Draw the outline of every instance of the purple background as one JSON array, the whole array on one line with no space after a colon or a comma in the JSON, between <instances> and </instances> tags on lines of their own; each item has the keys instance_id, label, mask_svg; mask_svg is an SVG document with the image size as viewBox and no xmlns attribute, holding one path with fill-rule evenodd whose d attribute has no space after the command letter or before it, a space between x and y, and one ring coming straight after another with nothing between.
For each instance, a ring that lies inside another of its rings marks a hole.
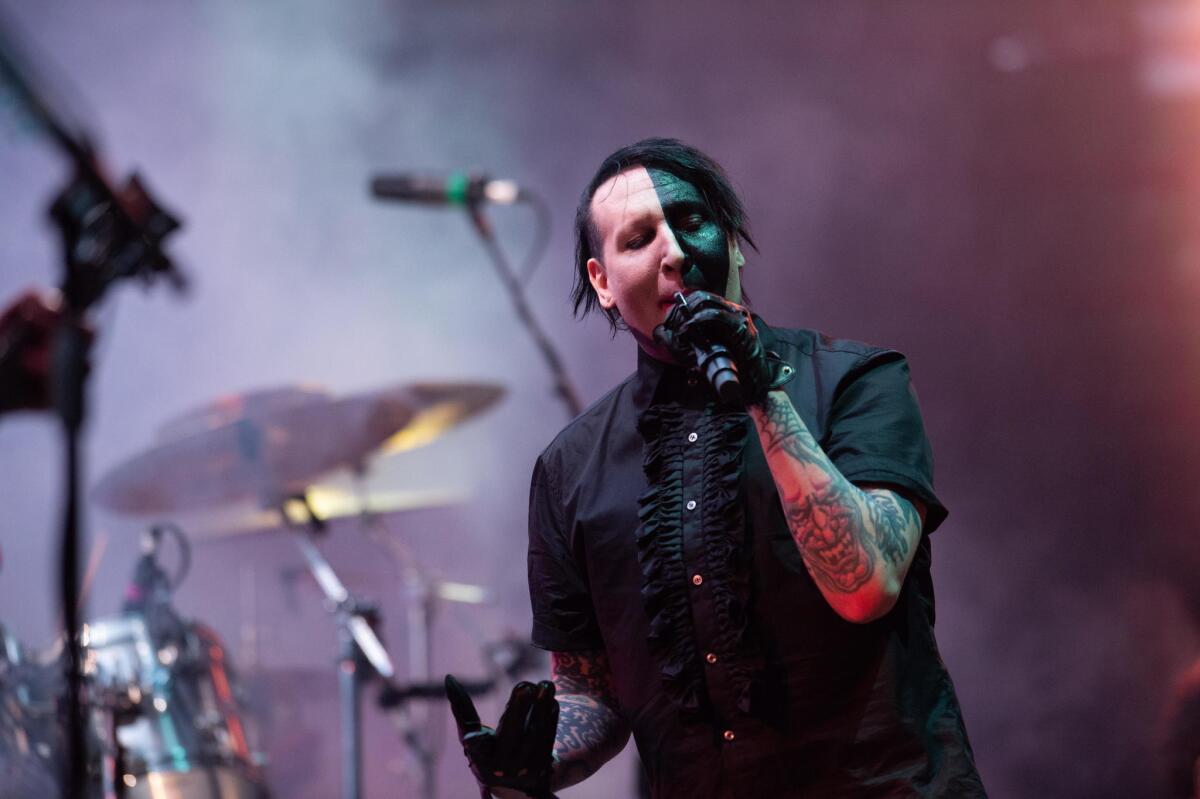
<instances>
[{"instance_id":1,"label":"purple background","mask_svg":"<svg viewBox=\"0 0 1200 799\"><path fill-rule=\"evenodd\" d=\"M631 370L635 345L597 319L570 319L571 217L579 190L608 151L645 135L677 135L721 159L746 199L761 254L750 254L744 282L765 319L892 346L908 354L937 459L937 487L952 516L934 538L939 642L957 685L984 780L995 797L1120 797L1158 793L1163 713L1173 678L1200 653L1198 446L1200 442L1200 12L1186 3L1068 2L721 3L435 2L9 2L9 11L76 88L114 170L137 168L187 226L171 245L196 282L188 301L123 288L100 312L88 470L93 477L149 444L154 428L168 417L227 392L310 381L344 392L422 378L497 380L510 389L502 406L429 447L376 464L372 487L462 490L465 503L410 516L396 534L443 578L487 583L496 599L485 607L448 606L437 620L438 669L479 674L474 641L529 626L523 567L525 500L531 461L565 420L541 362L518 324L465 220L456 213L373 204L364 187L372 171L483 168L538 190L554 209L552 244L529 294L589 402ZM244 669L326 669L336 648L314 587L301 582L288 599L278 573L300 562L289 540L276 536L197 547L195 573L178 597L181 609L217 628ZM58 442L49 419L25 415L0 422L0 621L30 647L53 638ZM8 113L0 121L0 296L55 280L57 251L42 210L65 174L53 152ZM353 587L381 600L398 654L403 655L404 605L391 563L355 529L338 527L326 548ZM278 706L326 728L305 795L334 796L337 776L332 676L306 677ZM136 551L140 523L91 511L90 540L107 542L88 616L113 614ZM382 719L368 720L370 796L413 795L411 763ZM627 754L566 797L625 796L632 766ZM494 211L509 251L523 252L533 229L531 214L520 208ZM442 796L469 796L469 779L453 744L447 744Z\"/></svg>"}]
</instances>

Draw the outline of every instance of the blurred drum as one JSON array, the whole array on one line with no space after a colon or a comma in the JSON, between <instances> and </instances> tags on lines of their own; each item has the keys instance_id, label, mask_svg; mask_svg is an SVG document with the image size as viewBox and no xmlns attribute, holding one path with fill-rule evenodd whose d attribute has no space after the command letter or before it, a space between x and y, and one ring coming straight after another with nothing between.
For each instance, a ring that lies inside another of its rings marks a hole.
<instances>
[{"instance_id":1,"label":"blurred drum","mask_svg":"<svg viewBox=\"0 0 1200 799\"><path fill-rule=\"evenodd\" d=\"M0 799L54 799L62 794L58 779L62 769L63 742L59 720L57 699L61 683L57 668L43 666L0 626Z\"/></svg>"},{"instance_id":2,"label":"blurred drum","mask_svg":"<svg viewBox=\"0 0 1200 799\"><path fill-rule=\"evenodd\" d=\"M201 624L180 624L176 634L150 633L145 618L137 613L96 620L84 626L85 675L97 694L120 692L136 701L136 711L115 730L120 749L125 796L134 799L262 799L268 795L250 749L232 671L216 634Z\"/></svg>"}]
</instances>

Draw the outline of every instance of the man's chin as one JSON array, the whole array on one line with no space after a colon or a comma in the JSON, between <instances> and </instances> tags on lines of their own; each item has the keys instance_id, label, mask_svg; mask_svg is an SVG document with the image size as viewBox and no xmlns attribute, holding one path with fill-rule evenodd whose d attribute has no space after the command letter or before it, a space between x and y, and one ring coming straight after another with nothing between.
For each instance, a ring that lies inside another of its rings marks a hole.
<instances>
[{"instance_id":1,"label":"man's chin","mask_svg":"<svg viewBox=\"0 0 1200 799\"><path fill-rule=\"evenodd\" d=\"M635 330L629 330L637 342L638 346L648 355L660 361L673 364L677 363L677 361L670 351L653 339Z\"/></svg>"}]
</instances>

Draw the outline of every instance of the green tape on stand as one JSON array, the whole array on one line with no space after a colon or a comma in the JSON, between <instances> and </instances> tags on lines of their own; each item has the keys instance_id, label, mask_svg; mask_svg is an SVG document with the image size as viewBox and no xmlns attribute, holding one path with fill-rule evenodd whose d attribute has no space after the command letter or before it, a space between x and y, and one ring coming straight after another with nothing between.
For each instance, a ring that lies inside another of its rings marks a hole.
<instances>
[{"instance_id":1,"label":"green tape on stand","mask_svg":"<svg viewBox=\"0 0 1200 799\"><path fill-rule=\"evenodd\" d=\"M467 205L468 201L468 193L471 181L469 176L464 173L454 173L449 176L446 183L446 193L447 201L452 204L463 206Z\"/></svg>"}]
</instances>

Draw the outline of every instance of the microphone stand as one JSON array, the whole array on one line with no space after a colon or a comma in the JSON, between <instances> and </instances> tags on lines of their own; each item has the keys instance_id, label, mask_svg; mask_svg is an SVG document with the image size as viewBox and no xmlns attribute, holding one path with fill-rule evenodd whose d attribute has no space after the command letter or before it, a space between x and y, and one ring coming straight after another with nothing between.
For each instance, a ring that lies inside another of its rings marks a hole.
<instances>
[{"instance_id":1,"label":"microphone stand","mask_svg":"<svg viewBox=\"0 0 1200 799\"><path fill-rule=\"evenodd\" d=\"M482 242L511 300L519 320L526 328L554 378L555 394L562 402L571 419L583 411L583 406L577 390L571 381L559 353L534 316L527 302L523 287L499 245L489 221L483 212L481 203L475 201L466 203L466 209L472 225Z\"/></svg>"},{"instance_id":2,"label":"microphone stand","mask_svg":"<svg viewBox=\"0 0 1200 799\"><path fill-rule=\"evenodd\" d=\"M386 685L378 702L381 707L390 711L404 739L416 756L421 768L421 797L431 799L436 793L434 778L437 754L423 741L405 707L410 699L445 698L443 682L427 682L431 672L430 630L436 590L410 562L405 569L405 578L409 591L410 683ZM468 197L464 205L473 228L479 237L513 305L519 320L526 329L550 371L554 382L554 392L571 419L580 414L584 406L558 351L535 317L526 298L523 286L498 241L479 199ZM497 678L463 684L470 695L485 695L495 688Z\"/></svg>"},{"instance_id":3,"label":"microphone stand","mask_svg":"<svg viewBox=\"0 0 1200 799\"><path fill-rule=\"evenodd\" d=\"M82 799L86 790L87 772L80 623L79 550L82 471L81 435L87 418L87 352L91 337L85 325L86 312L119 280L136 277L148 283L164 275L180 290L185 282L161 249L162 240L180 226L178 221L157 206L135 174L120 190L114 188L102 170L90 140L78 125L73 131L46 96L35 89L32 70L20 61L13 43L19 38L0 15L0 84L8 87L15 102L31 117L35 126L48 136L73 170L73 176L51 206L50 215L62 234L64 273L62 284L63 320L54 342L52 374L54 405L62 423L65 458L60 574L66 660L66 695L65 702L67 771L63 794L70 799Z\"/></svg>"}]
</instances>

